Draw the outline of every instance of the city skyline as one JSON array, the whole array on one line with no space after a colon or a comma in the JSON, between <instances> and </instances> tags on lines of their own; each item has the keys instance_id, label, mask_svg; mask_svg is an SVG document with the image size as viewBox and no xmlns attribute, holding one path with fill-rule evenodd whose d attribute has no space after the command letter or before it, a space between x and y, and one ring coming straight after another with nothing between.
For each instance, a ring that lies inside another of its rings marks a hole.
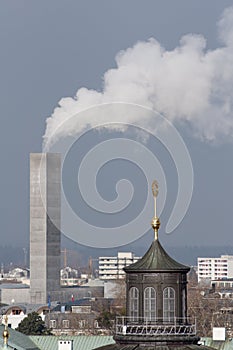
<instances>
[{"instance_id":1,"label":"city skyline","mask_svg":"<svg viewBox=\"0 0 233 350\"><path fill-rule=\"evenodd\" d=\"M207 52L224 46L219 40L217 24L225 8L231 5L229 0L213 5L210 0L204 3L192 1L188 7L183 0L172 4L160 1L148 3L147 7L139 2L134 3L134 13L131 8L132 2L125 4L123 12L120 5L103 3L91 5L96 16L89 12L90 4L75 2L66 5L61 2L46 4L46 10L43 4L26 4L20 1L16 4L11 3L1 4L1 39L3 50L1 94L2 100L2 112L1 145L4 150L1 155L1 187L2 239L3 245L27 246L29 241L29 152L41 152L46 119L51 114L61 98L65 96L74 96L77 90L84 86L101 92L103 82L102 78L104 73L115 66L114 58L119 51L132 47L139 41L145 42L152 36L168 51L178 47L180 38L189 33L203 35L207 42ZM232 229L232 178L233 174L232 151L232 140L220 137L210 142L196 138L192 129L186 124L175 125L182 137L191 156L194 174L194 190L189 210L181 223L171 235L163 234L175 201L177 190L177 177L174 164L170 164L170 158L156 142L150 139L148 148L157 149L157 155L164 166L169 195L161 219L160 239L170 246L206 246L210 245L233 246ZM97 180L104 197L111 201L114 194L108 198L109 189L113 184L105 184L105 179L113 176L113 181L120 180L112 175L116 168L105 171L104 180ZM123 169L118 178L125 172L130 178L135 168L125 169L123 162L117 167ZM135 185L142 182L142 187L138 196L141 196L146 187L141 176L132 180ZM109 216L94 219L96 225L108 224ZM96 145L101 140L107 139L105 133L94 135ZM80 212L86 220L90 215L85 206ZM151 230L146 236L145 243L153 239ZM139 212L140 207L131 207L130 218L134 211ZM84 150L88 150L88 140L83 145ZM123 223L126 217L122 216L119 221ZM129 249L134 251L135 241ZM111 136L118 137L122 135L112 133ZM228 107L232 113L231 100ZM217 117L220 127L222 122ZM151 207L151 218L154 211ZM71 201L77 201L75 196Z\"/></svg>"}]
</instances>

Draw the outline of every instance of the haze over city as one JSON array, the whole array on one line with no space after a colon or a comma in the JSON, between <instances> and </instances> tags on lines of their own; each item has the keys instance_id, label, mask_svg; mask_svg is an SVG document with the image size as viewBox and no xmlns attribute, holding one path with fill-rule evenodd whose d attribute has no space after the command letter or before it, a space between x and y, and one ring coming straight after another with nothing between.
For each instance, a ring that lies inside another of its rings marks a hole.
<instances>
[{"instance_id":1,"label":"haze over city","mask_svg":"<svg viewBox=\"0 0 233 350\"><path fill-rule=\"evenodd\" d=\"M146 177L137 165L123 159L108 162L97 174L97 188L105 201L113 201L116 197L116 183L125 177L134 187L133 203L119 214L99 213L85 204L77 185L78 166L86 153L105 140L126 138L140 142L158 158L165 174L167 185L167 197L161 217L160 239L183 260L189 260L178 247L199 247L196 257L203 247L219 247L218 254L233 252L232 186L233 170L232 154L233 144L232 90L233 86L233 9L230 1L207 1L187 1L150 1L145 4L139 1L115 2L70 2L56 1L31 3L23 1L2 3L0 12L1 72L1 104L2 108L1 147L1 245L16 248L28 247L29 241L29 153L56 149L56 143L65 143L68 137L75 141L90 126L95 127L97 123L119 122L108 113L83 113L67 122L68 118L86 109L104 103L121 102L141 105L157 111L171 121L183 139L191 158L194 177L192 199L183 220L169 235L164 232L175 203L178 190L178 181L176 165L164 146L157 138L135 132L133 126L125 128L113 126L87 132L72 147L63 168L63 186L73 210L95 227L117 227L125 224L140 214L148 189ZM153 234L149 227L153 212L153 205L148 219L148 232L138 240L120 249L134 251L141 256L147 248ZM133 125L139 121L141 127L156 132L152 118L145 115L143 121L136 112L123 121ZM75 226L78 234L74 244L68 237L63 239L63 246L74 247L83 253L98 255L99 250L77 246L79 231ZM210 253L216 254L216 248L208 248ZM68 232L62 227L65 234L69 236Z\"/></svg>"}]
</instances>

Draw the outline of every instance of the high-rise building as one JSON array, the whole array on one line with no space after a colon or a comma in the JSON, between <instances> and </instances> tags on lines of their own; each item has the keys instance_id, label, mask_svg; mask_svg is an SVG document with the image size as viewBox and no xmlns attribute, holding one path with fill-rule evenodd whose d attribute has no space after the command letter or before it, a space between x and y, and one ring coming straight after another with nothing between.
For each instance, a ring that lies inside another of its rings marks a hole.
<instances>
[{"instance_id":1,"label":"high-rise building","mask_svg":"<svg viewBox=\"0 0 233 350\"><path fill-rule=\"evenodd\" d=\"M231 255L221 255L221 257L216 258L212 258L198 257L198 282L199 282L204 279L207 280L214 280L226 278L232 278L233 276L233 256Z\"/></svg>"},{"instance_id":2,"label":"high-rise building","mask_svg":"<svg viewBox=\"0 0 233 350\"><path fill-rule=\"evenodd\" d=\"M60 290L60 238L61 194L61 159L60 154L52 153L32 153L30 156L30 303L46 303L52 292Z\"/></svg>"},{"instance_id":3,"label":"high-rise building","mask_svg":"<svg viewBox=\"0 0 233 350\"><path fill-rule=\"evenodd\" d=\"M135 262L139 259L139 257L135 257L133 253L131 252L118 252L118 256L111 256L99 257L99 278L105 280L110 280L121 279L125 277L125 273L123 269L125 267Z\"/></svg>"}]
</instances>

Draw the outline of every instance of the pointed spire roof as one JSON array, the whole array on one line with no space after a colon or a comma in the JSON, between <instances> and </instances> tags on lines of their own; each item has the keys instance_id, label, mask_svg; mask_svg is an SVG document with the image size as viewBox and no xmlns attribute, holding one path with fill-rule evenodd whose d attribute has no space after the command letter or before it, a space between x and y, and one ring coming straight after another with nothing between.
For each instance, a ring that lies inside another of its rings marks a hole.
<instances>
[{"instance_id":1,"label":"pointed spire roof","mask_svg":"<svg viewBox=\"0 0 233 350\"><path fill-rule=\"evenodd\" d=\"M159 240L154 240L151 245L149 249L144 256L135 263L128 266L124 268L125 273L142 272L182 272L180 271L188 272L191 268L178 262L169 256L160 243Z\"/></svg>"},{"instance_id":2,"label":"pointed spire roof","mask_svg":"<svg viewBox=\"0 0 233 350\"><path fill-rule=\"evenodd\" d=\"M154 199L154 216L151 223L152 227L154 230L154 239L149 249L143 257L135 263L129 266L124 268L125 273L132 272L164 272L179 271L189 272L190 268L176 261L169 256L161 245L158 239L158 232L160 225L160 221L157 215L157 204L156 202L158 194L158 183L155 179L152 184L152 191Z\"/></svg>"}]
</instances>

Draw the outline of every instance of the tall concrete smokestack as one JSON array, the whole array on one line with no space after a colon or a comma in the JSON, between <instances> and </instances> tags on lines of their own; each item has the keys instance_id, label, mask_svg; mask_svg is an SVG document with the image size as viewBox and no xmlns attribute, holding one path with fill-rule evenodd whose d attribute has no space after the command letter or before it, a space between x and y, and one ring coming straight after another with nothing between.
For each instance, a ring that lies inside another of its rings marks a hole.
<instances>
[{"instance_id":1,"label":"tall concrete smokestack","mask_svg":"<svg viewBox=\"0 0 233 350\"><path fill-rule=\"evenodd\" d=\"M47 303L49 294L52 300L53 292L60 290L60 245L61 237L60 228L61 206L61 159L60 154L52 153L32 153L30 156L30 303Z\"/></svg>"}]
</instances>

